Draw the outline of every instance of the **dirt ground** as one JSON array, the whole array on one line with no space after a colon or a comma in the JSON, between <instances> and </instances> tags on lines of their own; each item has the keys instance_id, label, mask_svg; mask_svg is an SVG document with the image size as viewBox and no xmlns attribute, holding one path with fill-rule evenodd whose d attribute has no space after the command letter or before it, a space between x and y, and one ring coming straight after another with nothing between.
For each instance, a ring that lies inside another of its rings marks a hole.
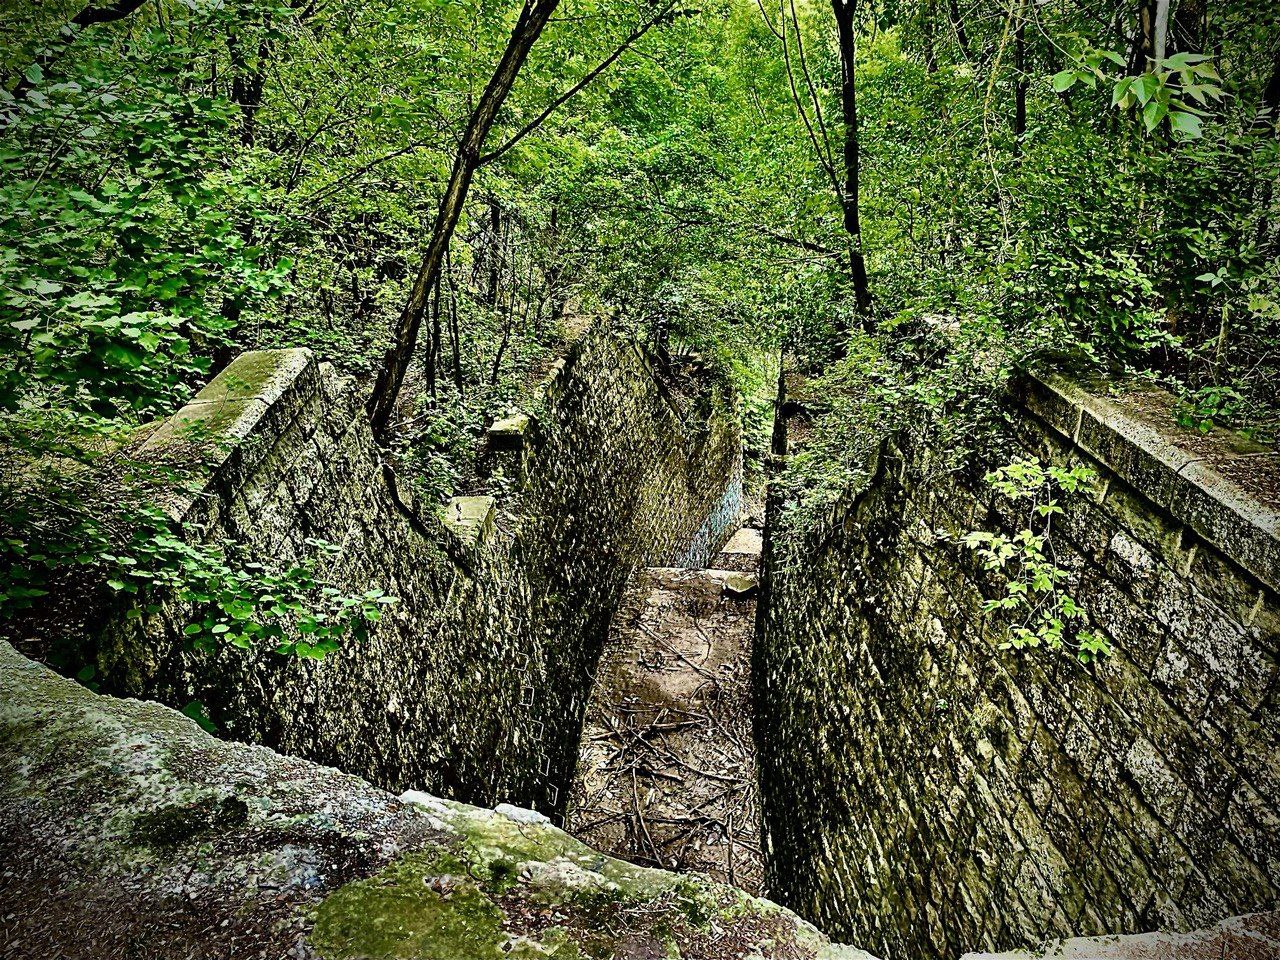
<instances>
[{"instance_id":1,"label":"dirt ground","mask_svg":"<svg viewBox=\"0 0 1280 960\"><path fill-rule=\"evenodd\" d=\"M744 529L716 562L729 569L696 570L653 568L643 571L631 586L616 619L589 706L575 783L570 801L567 830L599 850L639 864L706 874L754 893L760 892L762 876L759 819L751 725L750 664L755 602L752 584L759 550L759 532Z\"/></svg>"}]
</instances>

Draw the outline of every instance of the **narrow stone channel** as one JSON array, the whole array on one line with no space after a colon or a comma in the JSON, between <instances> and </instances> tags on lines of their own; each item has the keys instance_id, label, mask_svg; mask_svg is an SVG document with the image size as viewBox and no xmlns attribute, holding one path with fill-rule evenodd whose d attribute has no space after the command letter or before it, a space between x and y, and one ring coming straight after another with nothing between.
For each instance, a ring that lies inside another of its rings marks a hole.
<instances>
[{"instance_id":1,"label":"narrow stone channel","mask_svg":"<svg viewBox=\"0 0 1280 960\"><path fill-rule=\"evenodd\" d=\"M756 788L750 681L751 648L755 610L755 576L760 554L760 532L743 527L706 569L647 568L634 579L614 620L589 703L566 826L571 833L604 852L640 864L703 873L756 893L762 882L759 809Z\"/></svg>"}]
</instances>

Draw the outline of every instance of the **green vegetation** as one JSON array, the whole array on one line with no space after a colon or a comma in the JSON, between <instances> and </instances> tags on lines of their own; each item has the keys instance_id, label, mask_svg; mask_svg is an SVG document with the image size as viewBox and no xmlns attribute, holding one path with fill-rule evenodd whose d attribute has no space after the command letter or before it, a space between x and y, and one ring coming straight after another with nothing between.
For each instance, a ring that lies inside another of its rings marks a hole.
<instances>
[{"instance_id":1,"label":"green vegetation","mask_svg":"<svg viewBox=\"0 0 1280 960\"><path fill-rule=\"evenodd\" d=\"M485 425L519 405L584 318L602 315L665 354L697 350L747 395L753 460L762 459L769 429L760 401L785 350L826 405L807 451L785 480L792 509L812 512L857 474L866 457L850 418L885 429L929 417L958 459L986 443L1008 378L1032 365L1075 365L1156 378L1181 393L1189 430L1227 422L1271 443L1280 425L1279 30L1267 3L1128 0L1111 4L865 0L747 2L324 0L12 3L0 20L0 498L4 497L0 617L21 617L59 577L181 589L206 609L191 635L323 654L353 611L372 618L384 597L328 594L314 567L239 556L224 544L193 548L170 520L146 509L87 509L108 477L120 503L148 505L168 479L131 466L131 438L247 347L308 346L366 384L371 417L399 469L428 503L477 485L472 462Z\"/></svg>"},{"instance_id":2,"label":"green vegetation","mask_svg":"<svg viewBox=\"0 0 1280 960\"><path fill-rule=\"evenodd\" d=\"M1046 466L1036 459L1018 459L991 472L985 477L995 491L1026 510L1025 525L1011 536L979 530L965 536L965 543L976 551L987 570L1000 570L1005 578L1005 595L984 603L984 612L1002 612L1010 621L1002 648L1024 649L1044 646L1054 651L1069 645L1084 664L1111 652L1110 643L1101 631L1087 628L1088 618L1085 608L1063 588L1071 573L1057 564L1051 536L1053 518L1065 513L1057 496L1078 492L1097 477L1089 467Z\"/></svg>"}]
</instances>

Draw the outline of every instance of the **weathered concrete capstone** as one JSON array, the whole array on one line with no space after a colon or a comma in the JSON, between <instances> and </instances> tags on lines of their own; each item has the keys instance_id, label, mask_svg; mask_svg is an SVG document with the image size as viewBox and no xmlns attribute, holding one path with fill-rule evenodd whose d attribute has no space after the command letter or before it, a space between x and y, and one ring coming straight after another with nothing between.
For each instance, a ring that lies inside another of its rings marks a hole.
<instances>
[{"instance_id":1,"label":"weathered concrete capstone","mask_svg":"<svg viewBox=\"0 0 1280 960\"><path fill-rule=\"evenodd\" d=\"M1001 953L967 953L959 960L1225 960L1272 960L1280 955L1280 913L1270 912L1230 918L1208 928L1185 933L1153 932L1144 934L1100 937L1077 937L1052 941L1036 951L1021 950Z\"/></svg>"},{"instance_id":2,"label":"weathered concrete capstone","mask_svg":"<svg viewBox=\"0 0 1280 960\"><path fill-rule=\"evenodd\" d=\"M886 438L862 485L840 497L818 527L788 541L780 530L769 537L756 665L757 730L771 891L785 903L830 931L888 957L925 957L1038 944L1049 937L1206 928L1234 914L1274 908L1280 891L1280 596L1280 456L1222 431L1203 436L1176 427L1172 397L1143 387L1100 395L1055 378L1030 385L1017 439L1021 451L1056 463L1086 463L1099 474L1091 489L1064 499L1051 536L1057 564L1070 572L1069 589L1114 643L1114 656L1088 667L1066 654L999 650L1006 623L982 607L1005 589L960 540L971 530L1017 531L1017 514L981 480L986 463L956 474L937 452L908 438Z\"/></svg>"},{"instance_id":3,"label":"weathered concrete capstone","mask_svg":"<svg viewBox=\"0 0 1280 960\"><path fill-rule=\"evenodd\" d=\"M741 453L734 403L711 385L698 412L685 415L671 401L644 350L597 327L571 347L520 426L519 470L503 497L455 497L439 515L412 506L379 455L354 387L304 350L260 351L242 355L140 446L140 458L183 466L190 480L167 493L169 513L197 526L205 540L237 543L250 559L287 564L315 554L317 539L339 547L335 556L322 556L320 573L341 589L358 593L375 586L400 599L364 641L352 641L320 663L283 657L266 650L193 652L181 633L194 611L163 596L142 620L113 617L82 644L81 661L93 664L106 691L159 699L176 707L198 700L222 734L339 767L393 789L418 788L488 805L503 799L555 813L563 808L591 673L630 572L709 540L704 521L740 483Z\"/></svg>"},{"instance_id":4,"label":"weathered concrete capstone","mask_svg":"<svg viewBox=\"0 0 1280 960\"><path fill-rule=\"evenodd\" d=\"M0 954L90 960L118 956L177 960L260 957L269 960L498 960L505 958L666 957L686 960L767 957L783 960L872 960L862 951L832 945L812 926L774 904L699 878L636 867L594 852L529 811L494 812L411 792L400 799L350 775L260 747L216 740L186 717L160 705L97 695L0 645Z\"/></svg>"}]
</instances>

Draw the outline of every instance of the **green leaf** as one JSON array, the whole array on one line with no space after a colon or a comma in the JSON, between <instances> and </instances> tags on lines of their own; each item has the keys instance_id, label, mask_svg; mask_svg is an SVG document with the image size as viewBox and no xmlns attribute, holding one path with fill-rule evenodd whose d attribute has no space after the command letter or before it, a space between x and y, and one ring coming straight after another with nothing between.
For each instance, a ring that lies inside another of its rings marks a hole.
<instances>
[{"instance_id":1,"label":"green leaf","mask_svg":"<svg viewBox=\"0 0 1280 960\"><path fill-rule=\"evenodd\" d=\"M1148 101L1142 112L1142 117L1147 134L1153 132L1166 115L1168 111L1167 105L1153 99Z\"/></svg>"},{"instance_id":2,"label":"green leaf","mask_svg":"<svg viewBox=\"0 0 1280 960\"><path fill-rule=\"evenodd\" d=\"M195 721L201 728L210 733L216 732L217 728L215 724L207 717L205 710L204 705L198 701L192 701L183 707L181 712L189 718Z\"/></svg>"},{"instance_id":3,"label":"green leaf","mask_svg":"<svg viewBox=\"0 0 1280 960\"><path fill-rule=\"evenodd\" d=\"M1052 88L1054 92L1061 93L1069 89L1076 83L1078 76L1074 70L1064 70L1053 76L1052 81Z\"/></svg>"},{"instance_id":4,"label":"green leaf","mask_svg":"<svg viewBox=\"0 0 1280 960\"><path fill-rule=\"evenodd\" d=\"M1135 95L1140 105L1146 105L1160 88L1160 80L1153 75L1148 73L1136 78L1130 89Z\"/></svg>"},{"instance_id":5,"label":"green leaf","mask_svg":"<svg viewBox=\"0 0 1280 960\"><path fill-rule=\"evenodd\" d=\"M1169 114L1170 127L1186 139L1199 139L1202 135L1201 119L1193 114L1181 111L1174 111Z\"/></svg>"}]
</instances>

